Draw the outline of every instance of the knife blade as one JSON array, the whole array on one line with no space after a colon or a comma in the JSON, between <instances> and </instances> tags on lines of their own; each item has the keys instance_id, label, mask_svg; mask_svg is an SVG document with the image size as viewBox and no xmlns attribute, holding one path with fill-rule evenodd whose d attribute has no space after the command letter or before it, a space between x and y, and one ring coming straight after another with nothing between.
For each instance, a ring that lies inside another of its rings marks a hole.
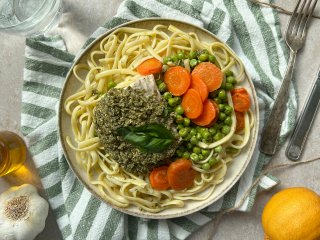
<instances>
[{"instance_id":1,"label":"knife blade","mask_svg":"<svg viewBox=\"0 0 320 240\"><path fill-rule=\"evenodd\" d=\"M314 119L316 115L317 111L319 107L320 95L320 67L318 73L313 83L312 87L305 105L299 117L288 145L286 151L286 155L290 160L294 161L298 161L300 158L306 141Z\"/></svg>"}]
</instances>

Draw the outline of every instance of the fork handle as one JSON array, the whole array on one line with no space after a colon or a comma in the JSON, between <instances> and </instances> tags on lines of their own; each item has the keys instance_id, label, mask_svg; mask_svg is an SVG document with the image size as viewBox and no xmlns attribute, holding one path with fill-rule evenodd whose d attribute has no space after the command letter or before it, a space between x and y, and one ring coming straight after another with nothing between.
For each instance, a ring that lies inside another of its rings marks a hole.
<instances>
[{"instance_id":1,"label":"fork handle","mask_svg":"<svg viewBox=\"0 0 320 240\"><path fill-rule=\"evenodd\" d=\"M288 98L289 88L293 73L294 65L296 57L297 52L290 49L290 55L288 64L285 75L275 101L269 117L266 123L262 133L260 145L260 151L268 155L273 155L275 154L281 127L286 109L286 105Z\"/></svg>"}]
</instances>

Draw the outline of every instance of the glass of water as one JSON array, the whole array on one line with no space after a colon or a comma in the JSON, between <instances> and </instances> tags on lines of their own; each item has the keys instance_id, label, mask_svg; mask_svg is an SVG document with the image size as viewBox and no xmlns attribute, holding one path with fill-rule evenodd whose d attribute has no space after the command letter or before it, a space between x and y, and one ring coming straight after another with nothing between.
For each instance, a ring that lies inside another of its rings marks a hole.
<instances>
[{"instance_id":1,"label":"glass of water","mask_svg":"<svg viewBox=\"0 0 320 240\"><path fill-rule=\"evenodd\" d=\"M62 7L61 0L0 0L0 31L14 34L18 34L26 36L32 36L41 34L49 30L58 24L62 11Z\"/></svg>"}]
</instances>

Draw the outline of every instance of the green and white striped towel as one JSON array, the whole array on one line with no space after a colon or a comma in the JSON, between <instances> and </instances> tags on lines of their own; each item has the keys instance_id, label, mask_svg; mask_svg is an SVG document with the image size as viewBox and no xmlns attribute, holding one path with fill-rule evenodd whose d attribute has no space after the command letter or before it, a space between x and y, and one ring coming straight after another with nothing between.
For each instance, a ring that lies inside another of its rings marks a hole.
<instances>
[{"instance_id":1,"label":"green and white striped towel","mask_svg":"<svg viewBox=\"0 0 320 240\"><path fill-rule=\"evenodd\" d=\"M58 141L57 122L57 111L59 96L65 77L74 58L71 54L67 53L63 40L58 36L48 38L42 36L27 39L26 44L22 115L22 130L32 155L64 239L184 239L193 232L216 216L217 212L237 206L245 193L270 159L258 151L258 146L254 153L250 164L241 178L229 192L217 202L203 210L188 216L167 220L146 220L124 214L113 209L90 194L76 178L65 159ZM259 99L261 128L280 84L287 62L287 49L280 35L279 20L276 12L269 8L263 8L244 0L147 0L126 0L120 6L116 16L93 34L87 44L97 37L100 33L127 21L141 18L154 17L173 18L192 23L205 28L217 35L224 41L228 43L243 61L254 82ZM249 196L238 210L249 211L253 205L257 191L268 188L276 184L277 180L268 175L261 179L259 186L254 188ZM283 137L292 128L297 106L295 91L292 87L285 121L281 133Z\"/></svg>"}]
</instances>

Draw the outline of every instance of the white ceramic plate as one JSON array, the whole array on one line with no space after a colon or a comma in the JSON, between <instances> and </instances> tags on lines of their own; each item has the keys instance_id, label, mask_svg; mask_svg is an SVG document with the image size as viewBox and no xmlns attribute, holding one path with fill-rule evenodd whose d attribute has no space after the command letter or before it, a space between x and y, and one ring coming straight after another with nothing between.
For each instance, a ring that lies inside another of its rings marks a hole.
<instances>
[{"instance_id":1,"label":"white ceramic plate","mask_svg":"<svg viewBox=\"0 0 320 240\"><path fill-rule=\"evenodd\" d=\"M134 206L126 208L113 207L118 210L128 214L145 218L164 219L179 217L193 213L202 209L215 202L225 194L239 179L245 170L249 163L256 144L259 119L257 100L253 84L246 72L246 81L242 84L249 92L252 99L252 104L251 109L256 119L254 127L251 130L251 136L247 145L231 164L228 165L227 173L224 180L221 184L217 185L215 190L209 198L203 201L187 201L183 208L171 208L158 213L149 213L141 210ZM72 71L69 71L65 83L60 99L59 122L59 131L61 141L66 158L70 166L78 178L90 192L108 204L112 205L102 198L99 194L98 188L90 183L85 172L77 163L75 159L75 153L67 144L65 140L67 136L72 136L72 133L70 123L70 116L64 111L63 104L68 96L72 95L80 86L78 81L74 78ZM168 25L172 24L185 32L194 32L199 36L200 40L208 41L212 40L221 42L217 37L208 31L191 24L175 20L167 19L152 18L130 22L117 27L105 33L99 37L87 47L75 61L71 69L77 64L80 63L85 62L86 57L90 50L99 44L102 39L119 27L133 27L150 29L157 24Z\"/></svg>"}]
</instances>

